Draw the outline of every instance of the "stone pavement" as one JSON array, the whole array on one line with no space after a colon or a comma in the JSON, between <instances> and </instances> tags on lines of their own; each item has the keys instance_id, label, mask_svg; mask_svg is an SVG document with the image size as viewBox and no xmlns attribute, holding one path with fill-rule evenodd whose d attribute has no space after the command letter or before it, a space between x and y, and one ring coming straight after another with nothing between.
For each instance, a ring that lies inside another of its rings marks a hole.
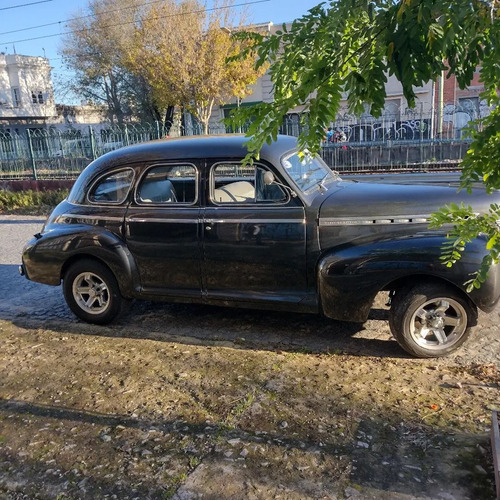
<instances>
[{"instance_id":1,"label":"stone pavement","mask_svg":"<svg viewBox=\"0 0 500 500\"><path fill-rule=\"evenodd\" d=\"M240 310L185 304L165 304L135 301L131 304L129 312L116 322L116 328L146 336L163 331L166 319L177 335L209 340L234 341L242 338L262 348L270 345L317 351L333 350L367 356L407 357L391 338L386 319L387 313L384 307L384 297L380 296L369 319L364 325L338 322L312 315ZM66 306L61 288L31 282L18 274L22 248L33 235L41 230L44 220L40 217L11 215L0 215L0 319L13 320L22 325L23 321L40 322L40 327L68 322L79 323ZM500 305L491 314L481 314L479 323L466 345L450 357L436 361L438 363L477 364L493 364L500 369Z\"/></svg>"}]
</instances>

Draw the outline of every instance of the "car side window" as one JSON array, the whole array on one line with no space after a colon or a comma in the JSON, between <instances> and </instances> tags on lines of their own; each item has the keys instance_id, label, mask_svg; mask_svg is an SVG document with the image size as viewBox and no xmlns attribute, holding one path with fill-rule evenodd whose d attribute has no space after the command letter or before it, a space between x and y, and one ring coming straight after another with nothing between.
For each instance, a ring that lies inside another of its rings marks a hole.
<instances>
[{"instance_id":1,"label":"car side window","mask_svg":"<svg viewBox=\"0 0 500 500\"><path fill-rule=\"evenodd\" d=\"M264 182L264 173L268 170L260 165L248 165L244 166L240 163L219 163L212 167L210 192L212 201L217 204L235 203L244 204L283 202L287 200L287 195L281 187L275 184L267 186Z\"/></svg>"},{"instance_id":2,"label":"car side window","mask_svg":"<svg viewBox=\"0 0 500 500\"><path fill-rule=\"evenodd\" d=\"M131 169L128 169L110 174L98 180L92 188L88 196L89 201L94 203L117 204L123 203L127 197L134 175L134 171Z\"/></svg>"},{"instance_id":3,"label":"car side window","mask_svg":"<svg viewBox=\"0 0 500 500\"><path fill-rule=\"evenodd\" d=\"M141 181L138 187L136 197L137 202L141 204L168 204L173 203L192 204L197 200L196 177L196 168L192 165L158 165L149 169Z\"/></svg>"}]
</instances>

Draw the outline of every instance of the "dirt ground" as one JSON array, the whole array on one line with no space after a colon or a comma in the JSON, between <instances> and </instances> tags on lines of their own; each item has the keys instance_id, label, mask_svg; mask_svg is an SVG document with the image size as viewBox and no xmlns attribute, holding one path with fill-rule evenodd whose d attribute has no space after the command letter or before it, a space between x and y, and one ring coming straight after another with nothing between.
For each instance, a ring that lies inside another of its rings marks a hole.
<instances>
[{"instance_id":1,"label":"dirt ground","mask_svg":"<svg viewBox=\"0 0 500 500\"><path fill-rule=\"evenodd\" d=\"M109 327L90 326L75 319L64 305L60 289L33 284L15 275L16 256L6 257L7 241L15 245L25 227L0 225L0 452L0 499L210 499L413 499L470 500L495 498L494 481L489 433L492 409L500 408L499 307L490 316L482 315L475 336L453 356L433 361L408 358L390 337L382 296L365 325L336 322L315 316L197 306L133 302L125 315Z\"/></svg>"},{"instance_id":2,"label":"dirt ground","mask_svg":"<svg viewBox=\"0 0 500 500\"><path fill-rule=\"evenodd\" d=\"M494 486L488 430L491 410L499 405L500 374L494 364L461 365L445 361L425 361L406 358L394 345L394 356L369 356L295 346L286 342L262 345L245 340L245 332L260 326L256 313L244 311L239 326L240 337L224 341L224 326L239 312L215 309L210 307L146 305L135 306L142 325L131 314L114 326L98 328L75 321L42 325L27 318L0 322L1 353L0 360L0 498L85 498L268 499L371 498L494 499ZM175 325L178 315L197 315L200 328L213 328L213 322L219 323L221 340L200 339L195 335L178 335ZM162 319L153 330L150 324L153 315Z\"/></svg>"}]
</instances>

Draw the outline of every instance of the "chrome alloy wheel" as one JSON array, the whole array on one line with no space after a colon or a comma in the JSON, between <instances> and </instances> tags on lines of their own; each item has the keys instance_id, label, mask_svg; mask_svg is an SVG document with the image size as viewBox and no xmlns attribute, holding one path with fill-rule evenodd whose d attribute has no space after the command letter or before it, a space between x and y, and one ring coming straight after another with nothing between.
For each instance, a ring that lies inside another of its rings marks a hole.
<instances>
[{"instance_id":1,"label":"chrome alloy wheel","mask_svg":"<svg viewBox=\"0 0 500 500\"><path fill-rule=\"evenodd\" d=\"M107 284L97 275L90 272L85 272L78 275L73 282L72 291L74 299L79 307L88 314L101 314L110 306L110 296Z\"/></svg>"},{"instance_id":2,"label":"chrome alloy wheel","mask_svg":"<svg viewBox=\"0 0 500 500\"><path fill-rule=\"evenodd\" d=\"M410 324L410 333L414 341L419 345L428 349L440 349L451 346L461 338L467 327L467 314L463 306L455 300L450 298L434 298L422 304L411 317Z\"/></svg>"}]
</instances>

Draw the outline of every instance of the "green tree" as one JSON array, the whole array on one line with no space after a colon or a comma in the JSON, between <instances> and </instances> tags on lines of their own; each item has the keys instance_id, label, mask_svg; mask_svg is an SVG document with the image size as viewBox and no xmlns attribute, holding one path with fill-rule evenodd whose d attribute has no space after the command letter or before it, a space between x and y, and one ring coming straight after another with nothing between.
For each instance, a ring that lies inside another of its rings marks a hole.
<instances>
[{"instance_id":1,"label":"green tree","mask_svg":"<svg viewBox=\"0 0 500 500\"><path fill-rule=\"evenodd\" d=\"M142 0L94 0L89 3L88 10L69 22L70 33L64 38L62 51L67 66L76 74L70 85L74 93L96 104L103 104L107 107L109 120L122 123L125 117L133 116L150 121L160 119L158 111L152 104L151 91L145 80L129 72L123 61L123 53L133 33L135 19L139 14L144 3Z\"/></svg>"},{"instance_id":2,"label":"green tree","mask_svg":"<svg viewBox=\"0 0 500 500\"><path fill-rule=\"evenodd\" d=\"M166 0L152 6L141 18L134 31L133 42L127 48L126 66L133 74L143 77L151 88L155 104L161 108L171 105L182 105L190 111L203 126L204 134L208 134L208 126L214 105L227 103L232 97L242 98L250 93L250 86L265 72L266 64L262 65L258 70L254 69L254 58L251 51L246 51L244 57L234 59L235 55L242 52L249 46L248 42L231 37L231 30L226 27L231 25L231 4L216 7L210 15L198 0Z\"/></svg>"},{"instance_id":3,"label":"green tree","mask_svg":"<svg viewBox=\"0 0 500 500\"><path fill-rule=\"evenodd\" d=\"M443 71L456 76L459 86L465 88L478 67L485 90L481 97L494 109L478 130L472 133L473 142L463 162L462 187L470 190L473 182L482 179L488 191L500 188L500 99L498 93L500 78L500 35L499 0L337 0L315 6L304 16L270 36L254 33L240 34L236 36L253 43L252 48L258 52L257 69L269 62L275 101L237 110L231 121L236 126L253 120L248 132L249 161L256 157L263 144L275 139L286 112L298 106L305 106L304 129L298 139L300 148L318 152L324 133L324 125L336 116L344 93L351 113L363 113L365 104L370 106L371 115L379 116L384 107L386 75L395 75L402 85L405 98L412 107L416 98L414 88L438 77ZM489 216L477 217L469 207L450 206L443 209L433 217L433 227L452 222L455 230L450 234L455 250L445 253L443 261L450 265L459 258L466 243L481 232L488 233L490 254L470 286L480 286L488 262L497 261L500 253L499 216L498 207L492 206Z\"/></svg>"}]
</instances>

